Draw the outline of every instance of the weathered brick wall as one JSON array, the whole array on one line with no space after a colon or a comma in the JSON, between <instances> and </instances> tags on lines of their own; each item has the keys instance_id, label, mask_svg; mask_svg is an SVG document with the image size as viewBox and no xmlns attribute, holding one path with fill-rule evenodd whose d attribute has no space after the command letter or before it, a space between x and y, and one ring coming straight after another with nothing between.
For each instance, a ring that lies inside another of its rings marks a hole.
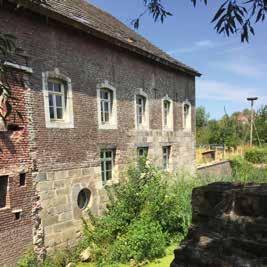
<instances>
[{"instance_id":1,"label":"weathered brick wall","mask_svg":"<svg viewBox=\"0 0 267 267\"><path fill-rule=\"evenodd\" d=\"M100 155L100 147L107 144L116 145L116 156L115 163L118 169L122 168L136 156L136 146L145 144L149 144L149 155L157 164L162 165L162 144L172 144L171 165L172 169L186 168L194 171L194 159L195 83L194 78L158 65L140 57L122 50L102 41L66 27L57 22L30 14L25 11L12 15L0 9L0 22L7 24L7 30L16 35L21 46L29 56L29 64L33 69L34 73L31 77L33 125L31 136L35 151L32 155L36 158L38 171L34 175L34 179L39 182L38 188L43 208L41 215L47 244L55 246L68 243L68 238L64 234L67 230L79 233L79 217L76 212L77 208L77 200L73 198L75 189L82 185L91 189L92 193L92 208L95 213L99 213L105 200L105 193L101 182L99 161ZM72 80L74 119L74 129L47 129L45 125L44 104L42 89L42 72L54 70L56 68ZM118 123L118 130L98 130L96 91L97 84L106 80L117 89ZM150 111L150 130L139 132L135 130L134 98L137 88L142 88L148 96ZM162 132L162 98L167 95L174 101L174 132ZM182 102L187 99L192 103L192 122L193 128L191 132L183 132L182 127ZM83 174L88 171L88 175Z\"/></svg>"},{"instance_id":2,"label":"weathered brick wall","mask_svg":"<svg viewBox=\"0 0 267 267\"><path fill-rule=\"evenodd\" d=\"M12 88L12 93L18 99L13 101L13 111L8 120L8 124L14 124L25 129L18 131L9 130L0 132L0 176L8 175L8 182L6 206L0 209L0 266L11 266L15 263L17 258L27 246L31 244L32 240L32 225L31 221L32 201L33 192L32 187L31 164L29 153L29 143L28 120L26 105L28 91L24 86L23 77L23 73L13 72L12 70L12 76L10 76L10 84ZM25 172L25 185L20 185L20 174ZM17 116L15 116L15 111L19 111L23 117L23 121ZM19 218L16 218L15 212L20 212Z\"/></svg>"}]
</instances>

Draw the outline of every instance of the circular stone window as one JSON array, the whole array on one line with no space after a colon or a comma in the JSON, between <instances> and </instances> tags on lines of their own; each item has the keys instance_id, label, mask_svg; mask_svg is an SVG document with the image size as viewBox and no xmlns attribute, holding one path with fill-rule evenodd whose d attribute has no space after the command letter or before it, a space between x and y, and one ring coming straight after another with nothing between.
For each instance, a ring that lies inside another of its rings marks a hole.
<instances>
[{"instance_id":1,"label":"circular stone window","mask_svg":"<svg viewBox=\"0 0 267 267\"><path fill-rule=\"evenodd\" d=\"M79 208L83 210L84 209L87 207L90 201L91 195L91 191L88 189L85 188L81 190L78 195L77 203Z\"/></svg>"}]
</instances>

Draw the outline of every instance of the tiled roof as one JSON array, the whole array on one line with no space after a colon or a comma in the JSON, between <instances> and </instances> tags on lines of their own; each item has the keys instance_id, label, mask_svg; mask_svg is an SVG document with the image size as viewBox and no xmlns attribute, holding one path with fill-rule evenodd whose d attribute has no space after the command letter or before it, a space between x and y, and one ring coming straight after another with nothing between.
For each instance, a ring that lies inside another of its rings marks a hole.
<instances>
[{"instance_id":1,"label":"tiled roof","mask_svg":"<svg viewBox=\"0 0 267 267\"><path fill-rule=\"evenodd\" d=\"M192 68L180 62L173 58L163 51L152 44L147 40L141 36L114 17L91 4L84 0L49 0L49 5L48 9L62 15L83 25L87 27L89 31L91 29L126 44L126 47L133 48L140 51L145 52L142 54L147 54L147 56L159 62L167 65L178 70L183 71L192 75L200 76L200 73Z\"/></svg>"}]
</instances>

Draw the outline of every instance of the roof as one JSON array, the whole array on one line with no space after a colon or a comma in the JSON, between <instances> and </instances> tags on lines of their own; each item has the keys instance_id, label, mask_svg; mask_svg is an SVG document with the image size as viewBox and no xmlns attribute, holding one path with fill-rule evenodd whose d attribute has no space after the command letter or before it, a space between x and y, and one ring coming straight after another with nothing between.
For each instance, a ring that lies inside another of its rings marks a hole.
<instances>
[{"instance_id":1,"label":"roof","mask_svg":"<svg viewBox=\"0 0 267 267\"><path fill-rule=\"evenodd\" d=\"M101 38L103 38L107 41L115 41L116 44L134 52L177 70L181 71L194 76L200 76L200 73L192 68L173 58L163 51L154 45L130 28L114 17L84 0L48 0L49 6L35 7L36 10L48 16L50 15L55 19L65 18L64 22L71 21L76 23L68 23L71 25L82 26L82 29ZM50 12L44 13L44 8L45 9Z\"/></svg>"}]
</instances>

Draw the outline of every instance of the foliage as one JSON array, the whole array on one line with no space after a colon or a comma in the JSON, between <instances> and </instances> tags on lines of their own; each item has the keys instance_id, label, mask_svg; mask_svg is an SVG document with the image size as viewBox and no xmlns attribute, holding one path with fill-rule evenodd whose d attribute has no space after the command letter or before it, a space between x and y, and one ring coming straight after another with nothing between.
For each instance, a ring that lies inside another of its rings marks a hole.
<instances>
[{"instance_id":1,"label":"foliage","mask_svg":"<svg viewBox=\"0 0 267 267\"><path fill-rule=\"evenodd\" d=\"M267 181L267 168L258 168L254 166L243 158L239 157L237 157L231 161L233 176L230 181L237 182L241 182L248 183L246 182L261 183L266 183Z\"/></svg>"},{"instance_id":2,"label":"foliage","mask_svg":"<svg viewBox=\"0 0 267 267\"><path fill-rule=\"evenodd\" d=\"M267 0L249 0L245 1L239 0L224 0L220 7L218 9L213 18L211 22L215 24L214 28L218 34L222 34L223 33L227 36L236 34L240 34L241 40L243 42L248 42L250 35L255 35L255 31L253 26L259 22L264 22L267 10ZM137 28L139 27L141 17L148 12L152 16L155 22L159 20L164 23L165 18L173 15L162 5L161 0L143 0L145 11L136 19L133 22L134 27ZM206 5L208 4L208 0L191 0L191 1L195 7L197 3L202 1Z\"/></svg>"},{"instance_id":3,"label":"foliage","mask_svg":"<svg viewBox=\"0 0 267 267\"><path fill-rule=\"evenodd\" d=\"M241 112L236 112L231 115L224 115L221 119L217 120L208 120L203 123L203 117L208 118L205 110L201 109L196 109L196 121L197 125L196 136L196 140L198 145L212 144L223 144L230 147L237 147L238 145L242 145L249 142L250 122L249 124L250 116L250 111L246 109ZM261 108L255 113L255 120L256 132L254 126L254 131L253 144L259 144L259 140L263 144L267 142L267 104ZM239 120L239 116L247 118L247 121L245 122Z\"/></svg>"},{"instance_id":4,"label":"foliage","mask_svg":"<svg viewBox=\"0 0 267 267\"><path fill-rule=\"evenodd\" d=\"M83 241L91 248L93 257L100 265L109 265L113 262L127 262L133 259L137 262L141 262L147 259L151 259L162 256L165 251L166 245L171 243L173 234L183 236L187 231L191 219L190 210L190 196L191 192L189 187L185 190L177 184L170 185L170 181L167 182L167 176L152 166L143 163L137 168L130 168L126 179L119 184L108 189L110 201L104 216L97 218L91 215L90 223L85 223L85 237Z\"/></svg>"},{"instance_id":5,"label":"foliage","mask_svg":"<svg viewBox=\"0 0 267 267\"><path fill-rule=\"evenodd\" d=\"M81 249L78 245L77 247L62 249L64 250L58 250L53 253L53 255L46 257L45 261L41 263L41 262L38 261L37 256L34 252L33 249L29 249L19 260L17 264L17 267L65 267L68 263L72 262L76 263L79 259L79 254L81 250Z\"/></svg>"},{"instance_id":6,"label":"foliage","mask_svg":"<svg viewBox=\"0 0 267 267\"><path fill-rule=\"evenodd\" d=\"M255 164L266 163L267 163L267 147L263 147L265 148L252 148L246 151L244 156L247 161Z\"/></svg>"}]
</instances>

